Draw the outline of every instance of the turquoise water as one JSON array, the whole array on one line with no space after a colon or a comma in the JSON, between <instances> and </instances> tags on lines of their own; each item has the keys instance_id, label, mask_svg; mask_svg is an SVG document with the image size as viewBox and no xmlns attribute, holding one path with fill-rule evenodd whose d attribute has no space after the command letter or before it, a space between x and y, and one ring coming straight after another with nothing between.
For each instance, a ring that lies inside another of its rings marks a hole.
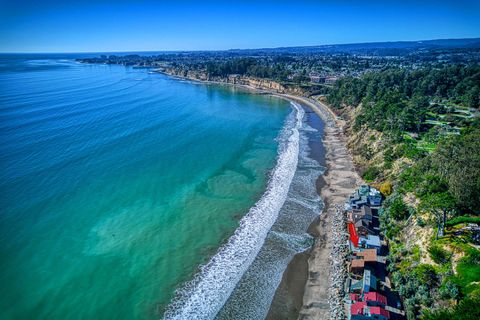
<instances>
[{"instance_id":1,"label":"turquoise water","mask_svg":"<svg viewBox=\"0 0 480 320\"><path fill-rule=\"evenodd\" d=\"M226 86L196 84L176 80L141 69L126 68L121 66L85 65L62 59L18 59L2 57L0 61L0 205L2 209L0 221L1 288L0 306L3 319L155 319L161 317L167 304L175 310L175 292L198 275L198 265L207 264L238 228L240 219L251 212L251 207L264 196L270 178L274 173L282 143L281 133L288 118L293 123L292 110L287 102L273 97L256 95ZM244 218L241 227L250 224ZM285 144L289 135L284 132Z\"/></svg>"}]
</instances>

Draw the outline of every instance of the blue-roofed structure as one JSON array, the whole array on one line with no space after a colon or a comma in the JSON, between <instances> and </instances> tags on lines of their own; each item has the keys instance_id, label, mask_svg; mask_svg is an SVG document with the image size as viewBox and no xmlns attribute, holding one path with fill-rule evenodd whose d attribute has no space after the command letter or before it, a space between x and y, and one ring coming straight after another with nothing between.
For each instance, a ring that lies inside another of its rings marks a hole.
<instances>
[{"instance_id":1,"label":"blue-roofed structure","mask_svg":"<svg viewBox=\"0 0 480 320\"><path fill-rule=\"evenodd\" d=\"M347 202L346 207L347 210L352 209L359 209L366 205L373 206L380 206L382 202L382 196L380 192L376 189L367 185L362 185L350 196Z\"/></svg>"},{"instance_id":2,"label":"blue-roofed structure","mask_svg":"<svg viewBox=\"0 0 480 320\"><path fill-rule=\"evenodd\" d=\"M373 275L371 271L365 268L363 278L363 283L362 292L364 293L377 290L377 278Z\"/></svg>"},{"instance_id":3,"label":"blue-roofed structure","mask_svg":"<svg viewBox=\"0 0 480 320\"><path fill-rule=\"evenodd\" d=\"M381 246L381 241L379 236L373 235L369 235L365 237L360 237L359 242L359 246L364 248L371 249L376 249L378 254L379 252L380 254Z\"/></svg>"}]
</instances>

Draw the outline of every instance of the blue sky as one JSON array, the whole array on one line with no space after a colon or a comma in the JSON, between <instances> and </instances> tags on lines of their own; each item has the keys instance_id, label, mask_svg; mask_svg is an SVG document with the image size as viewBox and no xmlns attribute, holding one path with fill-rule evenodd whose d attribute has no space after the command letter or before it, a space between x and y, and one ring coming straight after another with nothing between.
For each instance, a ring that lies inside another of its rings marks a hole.
<instances>
[{"instance_id":1,"label":"blue sky","mask_svg":"<svg viewBox=\"0 0 480 320\"><path fill-rule=\"evenodd\" d=\"M415 1L405 0L363 1L359 0L343 1L281 1L227 1L110 1L100 0L94 1L0 0L0 52L94 52L127 51L194 50L211 50L237 48L254 48L385 41L480 37L480 1Z\"/></svg>"}]
</instances>

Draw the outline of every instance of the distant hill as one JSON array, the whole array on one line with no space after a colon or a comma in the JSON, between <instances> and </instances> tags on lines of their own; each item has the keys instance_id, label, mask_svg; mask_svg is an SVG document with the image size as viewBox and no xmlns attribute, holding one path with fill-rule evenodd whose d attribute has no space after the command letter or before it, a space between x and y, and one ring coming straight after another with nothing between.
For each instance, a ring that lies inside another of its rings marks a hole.
<instances>
[{"instance_id":1,"label":"distant hill","mask_svg":"<svg viewBox=\"0 0 480 320\"><path fill-rule=\"evenodd\" d=\"M480 51L480 38L468 38L466 39L445 39L414 41L378 42L328 45L287 47L248 49L212 50L188 51L152 51L110 52L84 53L76 54L77 57L87 58L99 55L99 54L123 56L128 55L151 56L175 54L198 56L208 55L223 56L246 56L274 55L291 54L357 54L364 55L393 56L405 55L417 52L434 52L462 50L463 51Z\"/></svg>"},{"instance_id":2,"label":"distant hill","mask_svg":"<svg viewBox=\"0 0 480 320\"><path fill-rule=\"evenodd\" d=\"M347 44L311 46L288 47L253 49L232 49L227 51L234 53L309 53L341 53L362 54L391 55L407 54L413 51L426 51L439 50L462 49L480 49L480 38L470 38L466 39L444 39L417 41L376 42Z\"/></svg>"}]
</instances>

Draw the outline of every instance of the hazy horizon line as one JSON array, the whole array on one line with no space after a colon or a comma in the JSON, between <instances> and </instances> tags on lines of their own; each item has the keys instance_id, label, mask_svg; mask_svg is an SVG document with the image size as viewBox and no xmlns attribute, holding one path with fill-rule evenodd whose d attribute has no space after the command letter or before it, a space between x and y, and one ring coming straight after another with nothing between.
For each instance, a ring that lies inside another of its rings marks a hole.
<instances>
[{"instance_id":1,"label":"hazy horizon line","mask_svg":"<svg viewBox=\"0 0 480 320\"><path fill-rule=\"evenodd\" d=\"M292 48L301 48L335 46L363 44L390 43L396 43L421 42L447 40L474 40L478 39L480 42L480 34L478 37L454 38L439 38L429 39L407 40L399 40L377 41L354 42L336 43L290 46L266 47L231 48L227 49L193 49L187 50L183 49L175 50L124 50L102 51L29 51L0 51L0 54L90 54L113 53L137 53L160 52L164 53L191 52L221 52L241 50L270 50Z\"/></svg>"}]
</instances>

